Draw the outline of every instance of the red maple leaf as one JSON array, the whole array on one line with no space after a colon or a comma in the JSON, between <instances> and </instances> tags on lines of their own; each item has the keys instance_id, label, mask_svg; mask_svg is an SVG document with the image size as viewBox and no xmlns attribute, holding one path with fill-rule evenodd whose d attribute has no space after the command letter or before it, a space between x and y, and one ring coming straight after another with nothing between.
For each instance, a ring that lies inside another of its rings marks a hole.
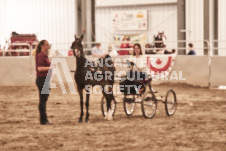
<instances>
[{"instance_id":1,"label":"red maple leaf","mask_svg":"<svg viewBox=\"0 0 226 151\"><path fill-rule=\"evenodd\" d=\"M156 64L160 65L162 62L158 57L158 61L157 59Z\"/></svg>"}]
</instances>

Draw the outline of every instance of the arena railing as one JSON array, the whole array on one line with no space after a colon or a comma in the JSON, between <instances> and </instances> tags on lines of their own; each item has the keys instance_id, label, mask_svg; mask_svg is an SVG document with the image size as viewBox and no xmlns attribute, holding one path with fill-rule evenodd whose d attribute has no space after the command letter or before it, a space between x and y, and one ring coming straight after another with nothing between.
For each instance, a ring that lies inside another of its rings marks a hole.
<instances>
[{"instance_id":1,"label":"arena railing","mask_svg":"<svg viewBox=\"0 0 226 151\"><path fill-rule=\"evenodd\" d=\"M226 56L226 40L215 40L211 41L211 55L216 56Z\"/></svg>"},{"instance_id":2,"label":"arena railing","mask_svg":"<svg viewBox=\"0 0 226 151\"><path fill-rule=\"evenodd\" d=\"M16 53L16 56L20 56L20 53L23 52L28 52L30 57L31 53L31 45L29 43L25 43L15 42L16 43L12 43L8 46L11 47L15 46L22 47L27 46L28 48L29 49L25 48L15 49L10 49L12 48L5 50L7 49L4 49L0 50L0 52L1 52L3 57L7 56L6 55L6 53L12 53L12 52ZM7 57L14 57L9 55L8 55Z\"/></svg>"},{"instance_id":3,"label":"arena railing","mask_svg":"<svg viewBox=\"0 0 226 151\"><path fill-rule=\"evenodd\" d=\"M166 47L167 51L168 49L172 50L173 49L177 50L176 53L177 55L178 50L187 50L188 48L188 43L193 43L199 45L198 47L193 47L199 51L197 51L198 55L205 55L205 49L207 52L206 56L207 55L209 55L209 51L210 47L209 42L208 40L192 41L180 40L177 41L165 41L163 42L168 45ZM125 50L132 51L132 48L120 48L120 44L121 46L122 42L109 42L111 43L103 42L105 43L101 42L99 43L103 44L108 45L104 47L105 51L105 52L109 50L114 50L118 51L121 50ZM160 48L148 48L144 46L147 44L155 45L153 44L157 43L161 43L164 41L158 41L154 42L124 42L130 44L131 46L136 43L140 43L142 48L143 53L144 55L146 50L156 51L158 49L162 49ZM186 47L178 47L178 44L183 42ZM90 46L89 48L85 47L84 50L85 51L91 51L92 48ZM86 44L96 44L93 42L89 42L87 43L83 43ZM108 47L109 43L111 46L111 48ZM169 45L171 46L168 46Z\"/></svg>"},{"instance_id":4,"label":"arena railing","mask_svg":"<svg viewBox=\"0 0 226 151\"><path fill-rule=\"evenodd\" d=\"M193 43L198 55L204 55L204 50L208 51L208 56L210 53L210 46L209 41L206 40L202 41L203 40L197 41L193 41L179 40L177 41L165 41L164 42L166 45L166 49L169 50L175 49L177 55L179 50L185 50L185 52L188 48L188 43ZM120 50L125 50L132 51L132 48L120 48L120 44L121 46L122 42L84 42L84 50L87 55L91 55L91 51L93 46L97 43L101 43L101 49L106 52L108 52L112 50L116 50L117 52ZM61 56L65 57L68 56L68 52L70 51L71 43L51 43L50 56L55 56L59 57ZM29 49L25 50L24 49L8 50L1 50L0 52L2 52L4 57L6 51L7 52L29 52L30 56L32 56L32 46L27 43L13 43L10 45L18 46L22 45L26 45L29 46ZM146 44L150 44L153 45L156 43L161 43L164 41L154 41L152 42L126 42L124 43L129 43L131 46L136 43L140 43L143 51L143 54L145 54L145 51L152 51L156 52L157 49L160 49L158 48L149 48L145 47ZM182 44L186 47L178 47L179 44ZM214 48L212 49L216 49L218 48Z\"/></svg>"}]
</instances>

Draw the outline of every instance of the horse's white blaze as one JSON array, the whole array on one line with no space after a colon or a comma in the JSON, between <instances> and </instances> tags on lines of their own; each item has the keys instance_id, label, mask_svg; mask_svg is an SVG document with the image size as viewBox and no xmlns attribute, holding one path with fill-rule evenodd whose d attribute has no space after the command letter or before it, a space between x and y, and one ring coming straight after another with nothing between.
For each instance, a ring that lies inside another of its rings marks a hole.
<instances>
[{"instance_id":1,"label":"horse's white blaze","mask_svg":"<svg viewBox=\"0 0 226 151\"><path fill-rule=\"evenodd\" d=\"M75 49L75 52L76 56L80 57L80 51L77 50L79 49Z\"/></svg>"},{"instance_id":2,"label":"horse's white blaze","mask_svg":"<svg viewBox=\"0 0 226 151\"><path fill-rule=\"evenodd\" d=\"M165 42L166 40L166 38L164 37L162 37L162 41Z\"/></svg>"}]
</instances>

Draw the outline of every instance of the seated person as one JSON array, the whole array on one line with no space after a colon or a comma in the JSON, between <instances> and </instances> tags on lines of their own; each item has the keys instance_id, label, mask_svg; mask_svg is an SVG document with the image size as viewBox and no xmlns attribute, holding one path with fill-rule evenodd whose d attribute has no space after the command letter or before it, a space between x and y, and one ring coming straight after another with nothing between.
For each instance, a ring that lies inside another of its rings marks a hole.
<instances>
[{"instance_id":1,"label":"seated person","mask_svg":"<svg viewBox=\"0 0 226 151\"><path fill-rule=\"evenodd\" d=\"M107 65L110 65L112 62L111 58L110 60L108 59L112 57L108 54L103 52L100 48L101 44L100 43L96 43L96 45L92 48L91 53L92 51L92 56L95 58L91 59L94 63L96 67L96 65L98 66L102 66L104 64L105 66L107 62Z\"/></svg>"},{"instance_id":2,"label":"seated person","mask_svg":"<svg viewBox=\"0 0 226 151\"><path fill-rule=\"evenodd\" d=\"M131 62L135 63L136 67L134 67L134 71L130 72L131 71L127 72L127 77L130 78L137 79L135 80L142 81L146 81L148 80L148 76L146 72L148 71L147 64L146 66L146 61L145 57L143 57L142 49L141 48L140 44L136 43L135 45L134 43L133 50L133 56L131 56L128 60Z\"/></svg>"},{"instance_id":3,"label":"seated person","mask_svg":"<svg viewBox=\"0 0 226 151\"><path fill-rule=\"evenodd\" d=\"M145 54L156 54L156 52L154 52L154 49L152 44L147 44L146 43L145 48L150 48L152 49L147 49L145 50Z\"/></svg>"},{"instance_id":4,"label":"seated person","mask_svg":"<svg viewBox=\"0 0 226 151\"><path fill-rule=\"evenodd\" d=\"M125 48L126 49L130 48L130 46L128 42L127 44L127 39L125 36L122 41L123 41L121 45L120 44L120 48ZM129 50L119 50L118 53L120 55L129 55L129 53L130 55Z\"/></svg>"},{"instance_id":5,"label":"seated person","mask_svg":"<svg viewBox=\"0 0 226 151\"><path fill-rule=\"evenodd\" d=\"M187 55L196 55L196 53L194 49L193 48L193 44L191 43L188 44L189 48L189 51Z\"/></svg>"},{"instance_id":6,"label":"seated person","mask_svg":"<svg viewBox=\"0 0 226 151\"><path fill-rule=\"evenodd\" d=\"M172 54L174 52L171 52L166 49L166 45L165 44L161 44L161 48L160 49L157 53L158 54Z\"/></svg>"},{"instance_id":7,"label":"seated person","mask_svg":"<svg viewBox=\"0 0 226 151\"><path fill-rule=\"evenodd\" d=\"M112 43L109 43L108 48L108 50L109 56L114 57L118 56L118 54L116 50L113 50L112 45Z\"/></svg>"},{"instance_id":8,"label":"seated person","mask_svg":"<svg viewBox=\"0 0 226 151\"><path fill-rule=\"evenodd\" d=\"M107 54L103 52L100 48L101 44L100 43L96 43L94 47L92 48L91 52L93 57L98 58L104 58L106 55Z\"/></svg>"},{"instance_id":9,"label":"seated person","mask_svg":"<svg viewBox=\"0 0 226 151\"><path fill-rule=\"evenodd\" d=\"M175 54L176 52L176 50L174 49L172 49L172 54Z\"/></svg>"}]
</instances>

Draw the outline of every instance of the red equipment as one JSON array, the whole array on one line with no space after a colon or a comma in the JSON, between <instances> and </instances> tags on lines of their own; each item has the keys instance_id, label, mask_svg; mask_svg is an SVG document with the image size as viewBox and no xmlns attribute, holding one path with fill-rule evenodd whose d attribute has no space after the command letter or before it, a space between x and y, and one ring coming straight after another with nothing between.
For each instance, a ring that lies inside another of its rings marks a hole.
<instances>
[{"instance_id":1,"label":"red equipment","mask_svg":"<svg viewBox=\"0 0 226 151\"><path fill-rule=\"evenodd\" d=\"M9 46L9 50L23 49L27 49L30 50L30 48L27 44L28 44L33 47L32 48L32 49L36 46L32 43L36 42L37 43L38 41L35 34L17 34L16 32L12 32L12 34L10 38L11 42L11 44ZM21 56L29 56L29 52L19 52L20 57ZM13 56L17 56L18 54L17 52L11 52L10 54Z\"/></svg>"}]
</instances>

